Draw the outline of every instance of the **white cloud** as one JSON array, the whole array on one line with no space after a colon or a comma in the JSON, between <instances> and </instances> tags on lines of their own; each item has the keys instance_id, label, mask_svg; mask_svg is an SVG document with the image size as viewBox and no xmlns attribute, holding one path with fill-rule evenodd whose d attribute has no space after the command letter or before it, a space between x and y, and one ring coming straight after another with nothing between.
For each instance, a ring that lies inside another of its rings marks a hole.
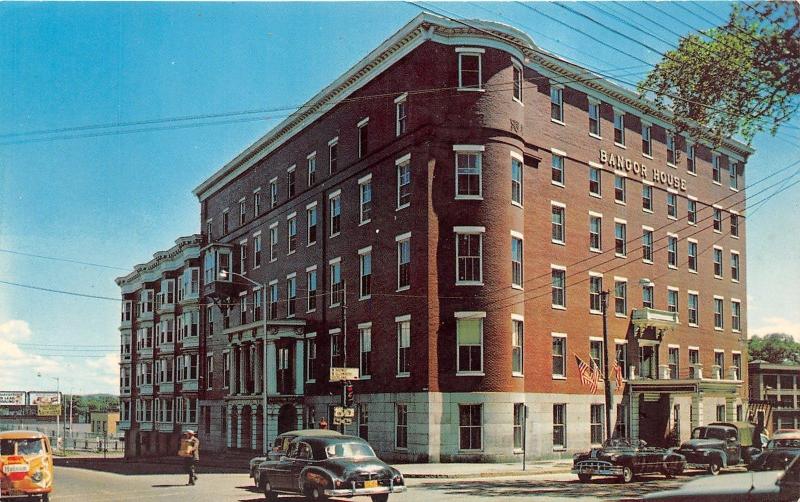
<instances>
[{"instance_id":1,"label":"white cloud","mask_svg":"<svg viewBox=\"0 0 800 502\"><path fill-rule=\"evenodd\" d=\"M23 320L10 320L0 323L0 390L55 390L56 382L51 378L58 378L61 392L90 393L118 393L119 355L115 352L108 353L101 357L81 357L71 358L39 355L27 348L27 343L34 343L35 335L31 329L29 323Z\"/></svg>"},{"instance_id":2,"label":"white cloud","mask_svg":"<svg viewBox=\"0 0 800 502\"><path fill-rule=\"evenodd\" d=\"M791 335L797 342L800 342L800 322L795 321L779 317L766 317L748 328L750 336L756 335L763 336L772 333L783 333Z\"/></svg>"}]
</instances>

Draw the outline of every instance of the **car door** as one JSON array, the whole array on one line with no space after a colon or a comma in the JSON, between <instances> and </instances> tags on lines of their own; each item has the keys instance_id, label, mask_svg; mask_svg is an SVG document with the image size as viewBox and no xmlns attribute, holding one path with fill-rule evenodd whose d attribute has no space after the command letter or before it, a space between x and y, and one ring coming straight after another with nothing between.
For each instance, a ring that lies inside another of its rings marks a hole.
<instances>
[{"instance_id":1,"label":"car door","mask_svg":"<svg viewBox=\"0 0 800 502\"><path fill-rule=\"evenodd\" d=\"M312 459L312 448L308 443L302 442L298 442L297 447L296 454L292 460L292 464L287 473L287 483L295 490L299 490L300 484L300 477L302 472Z\"/></svg>"},{"instance_id":2,"label":"car door","mask_svg":"<svg viewBox=\"0 0 800 502\"><path fill-rule=\"evenodd\" d=\"M296 454L297 450L297 443L290 443L288 450L284 454L268 471L268 477L272 485L275 489L284 490L292 488L289 482L289 475L293 462L293 458Z\"/></svg>"}]
</instances>

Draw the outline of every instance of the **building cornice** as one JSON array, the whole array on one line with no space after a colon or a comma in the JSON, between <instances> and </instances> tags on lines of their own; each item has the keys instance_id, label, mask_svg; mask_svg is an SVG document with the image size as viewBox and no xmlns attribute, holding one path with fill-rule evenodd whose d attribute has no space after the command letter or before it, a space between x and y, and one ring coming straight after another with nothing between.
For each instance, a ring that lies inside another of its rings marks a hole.
<instances>
[{"instance_id":1,"label":"building cornice","mask_svg":"<svg viewBox=\"0 0 800 502\"><path fill-rule=\"evenodd\" d=\"M123 294L134 291L140 287L142 283L154 280L165 271L180 268L186 260L199 258L202 241L202 235L198 234L180 237L175 241L175 245L167 250L155 252L151 260L143 264L134 265L134 270L128 274L115 279L116 284L122 289Z\"/></svg>"},{"instance_id":2,"label":"building cornice","mask_svg":"<svg viewBox=\"0 0 800 502\"><path fill-rule=\"evenodd\" d=\"M613 104L623 104L666 128L671 128L672 115L660 109L652 102L591 72L537 47L532 39L523 32L507 25L489 21L469 21L468 25L429 13L422 12L336 80L309 100L296 111L195 188L193 194L203 201L235 179L345 99L374 79L398 60L426 41L431 39L451 45L476 45L494 47L510 53L538 72L568 79L571 87L580 86L591 90L594 97L600 96ZM731 139L724 142L722 152L745 160L754 150L740 142Z\"/></svg>"}]
</instances>

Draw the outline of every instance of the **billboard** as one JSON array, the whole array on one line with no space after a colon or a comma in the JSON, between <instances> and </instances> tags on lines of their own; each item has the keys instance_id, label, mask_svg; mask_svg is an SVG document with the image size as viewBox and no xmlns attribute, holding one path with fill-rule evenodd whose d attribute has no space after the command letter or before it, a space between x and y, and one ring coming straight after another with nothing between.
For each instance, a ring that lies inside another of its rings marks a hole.
<instances>
[{"instance_id":1,"label":"billboard","mask_svg":"<svg viewBox=\"0 0 800 502\"><path fill-rule=\"evenodd\" d=\"M37 416L43 417L46 416L50 417L55 416L59 416L61 413L61 406L57 404L38 404L37 407Z\"/></svg>"},{"instance_id":2,"label":"billboard","mask_svg":"<svg viewBox=\"0 0 800 502\"><path fill-rule=\"evenodd\" d=\"M32 405L57 405L61 404L60 396L60 392L28 392L28 404Z\"/></svg>"},{"instance_id":3,"label":"billboard","mask_svg":"<svg viewBox=\"0 0 800 502\"><path fill-rule=\"evenodd\" d=\"M0 406L25 406L27 403L26 396L26 392L22 391L0 391Z\"/></svg>"}]
</instances>

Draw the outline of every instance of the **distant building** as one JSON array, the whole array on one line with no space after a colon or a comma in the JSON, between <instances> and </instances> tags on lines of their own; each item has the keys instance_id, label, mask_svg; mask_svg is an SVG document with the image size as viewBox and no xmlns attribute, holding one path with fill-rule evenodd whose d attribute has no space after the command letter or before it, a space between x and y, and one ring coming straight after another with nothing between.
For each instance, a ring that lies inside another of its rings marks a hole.
<instances>
[{"instance_id":1,"label":"distant building","mask_svg":"<svg viewBox=\"0 0 800 502\"><path fill-rule=\"evenodd\" d=\"M110 437L115 437L116 435L118 423L120 420L120 412L92 412L90 415L91 432L99 436Z\"/></svg>"},{"instance_id":2,"label":"distant building","mask_svg":"<svg viewBox=\"0 0 800 502\"><path fill-rule=\"evenodd\" d=\"M783 428L800 428L800 365L782 364L776 364L761 360L749 362L749 395L751 400L769 400L772 405L772 421L768 424L772 431Z\"/></svg>"}]
</instances>

